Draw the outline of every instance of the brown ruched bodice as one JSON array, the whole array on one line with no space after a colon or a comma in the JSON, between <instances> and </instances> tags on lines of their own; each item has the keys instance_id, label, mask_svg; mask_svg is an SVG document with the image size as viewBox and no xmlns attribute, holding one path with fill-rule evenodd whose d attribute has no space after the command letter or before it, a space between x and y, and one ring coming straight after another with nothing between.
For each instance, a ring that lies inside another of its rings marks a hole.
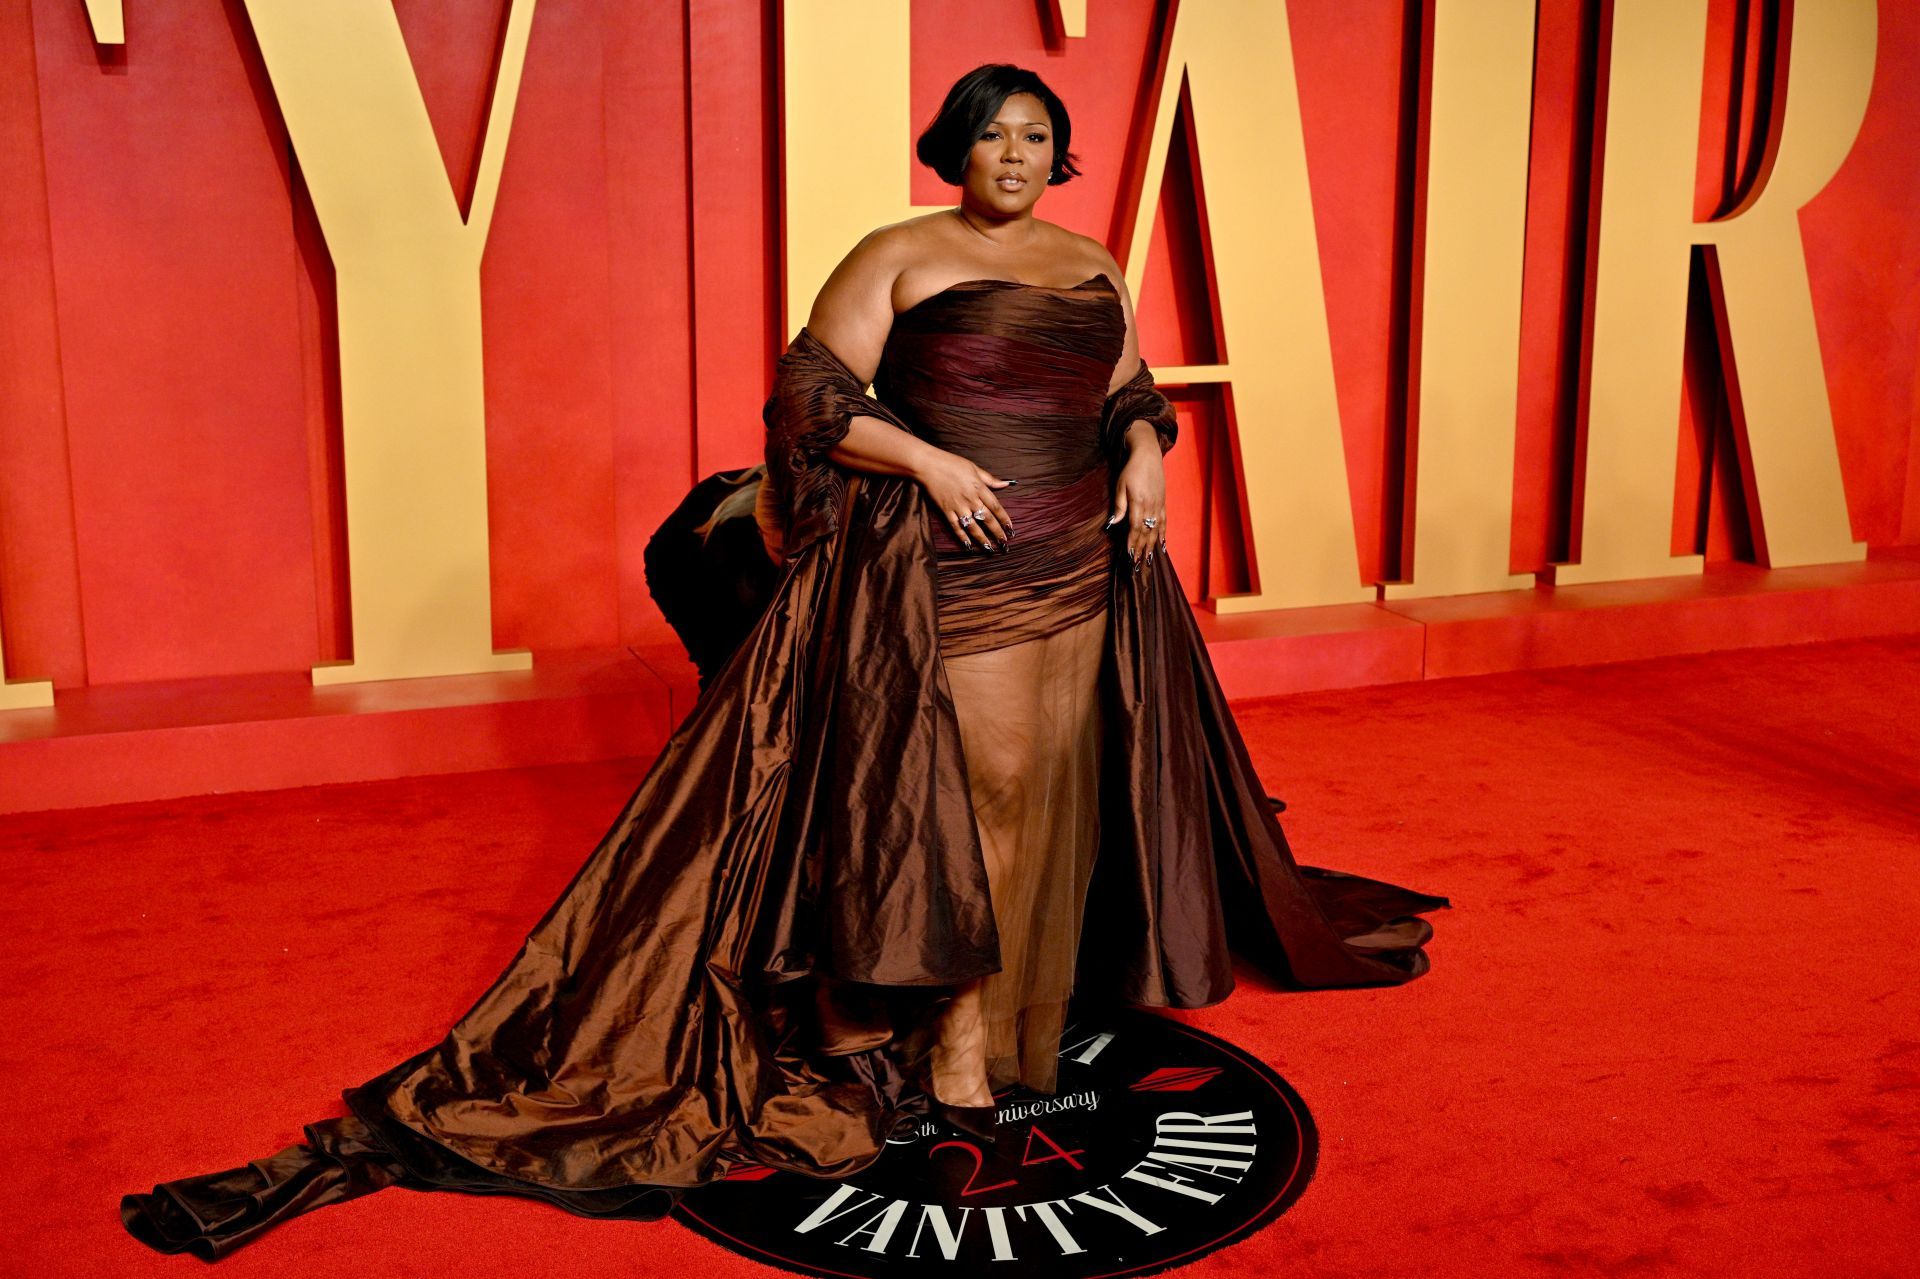
<instances>
[{"instance_id":1,"label":"brown ruched bodice","mask_svg":"<svg viewBox=\"0 0 1920 1279\"><path fill-rule=\"evenodd\" d=\"M1110 484L1102 437L1102 410L1124 345L1125 321L1117 290L1105 275L1070 286L1046 286L999 279L962 280L896 315L874 382L875 394L928 440L1018 484L995 491L1015 528L1008 549L984 552L963 545L936 511L933 515L941 652L952 657L1039 638L1088 620L1105 608L1114 546L1105 526Z\"/></svg>"}]
</instances>

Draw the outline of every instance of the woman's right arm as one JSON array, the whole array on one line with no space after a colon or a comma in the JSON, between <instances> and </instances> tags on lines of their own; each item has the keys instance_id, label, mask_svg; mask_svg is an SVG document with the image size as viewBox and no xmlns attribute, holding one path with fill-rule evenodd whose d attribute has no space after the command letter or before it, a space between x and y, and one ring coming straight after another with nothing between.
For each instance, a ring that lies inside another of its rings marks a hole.
<instances>
[{"instance_id":1,"label":"woman's right arm","mask_svg":"<svg viewBox=\"0 0 1920 1279\"><path fill-rule=\"evenodd\" d=\"M992 491L1007 483L967 460L876 417L857 415L850 417L846 434L825 454L831 461L854 470L910 477L919 481L951 529L964 541L988 549L1005 542L1012 524ZM875 377L893 321L893 285L911 256L904 227L879 227L864 237L833 271L817 295L806 326L865 386ZM986 518L964 525L958 523L959 513L986 509Z\"/></svg>"}]
</instances>

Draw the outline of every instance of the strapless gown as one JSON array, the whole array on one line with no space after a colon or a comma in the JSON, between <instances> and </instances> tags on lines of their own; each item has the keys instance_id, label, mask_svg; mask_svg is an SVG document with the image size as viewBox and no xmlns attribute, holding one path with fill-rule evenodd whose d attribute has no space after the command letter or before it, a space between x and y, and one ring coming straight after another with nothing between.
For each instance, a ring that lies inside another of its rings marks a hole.
<instances>
[{"instance_id":1,"label":"strapless gown","mask_svg":"<svg viewBox=\"0 0 1920 1279\"><path fill-rule=\"evenodd\" d=\"M1076 287L1060 289L989 279L966 281L935 294L897 317L875 379L875 391L932 442L1016 483L995 493L1014 527L1005 549L985 553L968 545L932 513L939 645L958 721L970 796L985 863L1003 967L987 977L949 1029L955 1063L932 1071L944 1095L965 1097L976 1058L994 1091L1015 1083L1052 1093L1088 888L1099 842L1100 675L1117 543L1106 526L1111 485L1100 432L1107 388L1124 343L1124 317L1110 282L1098 275Z\"/></svg>"},{"instance_id":2,"label":"strapless gown","mask_svg":"<svg viewBox=\"0 0 1920 1279\"><path fill-rule=\"evenodd\" d=\"M151 1247L218 1258L285 1218L391 1185L537 1196L586 1215L659 1218L682 1193L748 1161L829 1179L854 1174L879 1156L888 1135L921 1115L941 1049L966 1046L993 1083L1050 1091L1068 998L1190 1008L1219 1001L1232 989L1231 949L1291 988L1397 984L1427 971L1425 913L1448 900L1365 877L1296 864L1230 715L1176 576L1163 555L1133 572L1120 530L1104 527L1115 468L1107 387L1122 350L1124 314L1104 276L1065 288L966 280L897 315L874 386L877 399L805 328L787 350L768 411L770 471L753 477L791 499L775 575L762 563L736 576L763 591L704 679L702 694L571 883L498 978L441 1041L344 1095L350 1114L307 1125L304 1140L264 1159L123 1197L123 1223ZM891 421L1018 483L997 492L1015 527L1008 551L967 550L910 479L843 472L823 454L860 412ZM979 978L977 1007L938 1041L932 1028L955 991Z\"/></svg>"}]
</instances>

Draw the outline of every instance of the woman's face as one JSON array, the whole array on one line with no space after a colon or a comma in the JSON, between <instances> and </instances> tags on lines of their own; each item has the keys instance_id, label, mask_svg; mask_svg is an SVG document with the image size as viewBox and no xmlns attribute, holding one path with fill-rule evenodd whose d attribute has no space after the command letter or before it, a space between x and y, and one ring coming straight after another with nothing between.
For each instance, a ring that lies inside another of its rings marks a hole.
<instances>
[{"instance_id":1,"label":"woman's face","mask_svg":"<svg viewBox=\"0 0 1920 1279\"><path fill-rule=\"evenodd\" d=\"M1017 215L1031 208L1045 189L1054 165L1054 141L1051 121L1041 101L1029 92L1009 95L972 146L963 184L973 202L1003 216Z\"/></svg>"}]
</instances>

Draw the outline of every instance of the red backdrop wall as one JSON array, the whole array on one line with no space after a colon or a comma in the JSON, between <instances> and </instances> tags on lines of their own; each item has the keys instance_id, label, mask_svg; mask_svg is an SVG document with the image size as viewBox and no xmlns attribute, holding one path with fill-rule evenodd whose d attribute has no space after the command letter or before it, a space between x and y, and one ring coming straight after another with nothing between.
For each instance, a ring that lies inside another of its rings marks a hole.
<instances>
[{"instance_id":1,"label":"red backdrop wall","mask_svg":"<svg viewBox=\"0 0 1920 1279\"><path fill-rule=\"evenodd\" d=\"M0 5L0 596L8 676L73 685L303 668L348 653L330 266L240 0L128 0L124 49L95 47L81 0ZM659 519L701 474L758 460L761 406L780 344L777 6L740 0L694 5L540 0L483 275L496 646L542 649L619 645L658 625L641 577L641 549ZM1400 556L1415 134L1425 5L1416 0L1290 0L1362 579L1393 580ZM1920 545L1920 449L1915 446L1920 307L1920 185L1912 181L1920 116L1920 11L1887 4L1867 121L1848 161L1801 217L1854 534L1875 546ZM1586 245L1595 73L1605 0L1541 0L1529 209L1514 566L1533 569L1563 556ZM1116 245L1168 3L1100 0L1083 39L1058 40L1034 0L913 3L912 124L931 116L952 79L983 60L1036 67L1071 106L1085 177L1047 195L1040 214ZM505 0L395 0L455 192L469 189ZM1749 554L1712 350L1710 316L1702 311L1676 443L1675 546L1724 560ZM1740 191L1743 158L1758 145L1767 9L1756 0L1714 0L1701 152L1700 216ZM1177 140L1149 261L1139 306L1144 355L1155 365L1213 360L1192 168ZM1175 562L1195 596L1245 588L1231 460L1212 391L1187 398L1187 435L1169 459L1170 501L1193 512ZM951 189L916 169L914 200L950 204ZM868 144L906 150L914 131L906 121Z\"/></svg>"}]
</instances>

